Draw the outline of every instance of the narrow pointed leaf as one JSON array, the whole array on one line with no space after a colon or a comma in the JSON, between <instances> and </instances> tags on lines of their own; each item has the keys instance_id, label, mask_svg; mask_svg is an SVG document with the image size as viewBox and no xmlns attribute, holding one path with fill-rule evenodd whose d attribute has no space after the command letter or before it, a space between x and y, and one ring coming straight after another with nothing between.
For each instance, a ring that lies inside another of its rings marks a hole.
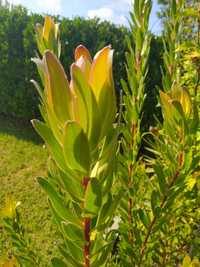
<instances>
[{"instance_id":1,"label":"narrow pointed leaf","mask_svg":"<svg viewBox=\"0 0 200 267\"><path fill-rule=\"evenodd\" d=\"M76 225L69 223L63 223L62 226L66 236L71 240L74 241L81 241L83 242L84 240L83 229L82 229Z\"/></svg>"},{"instance_id":2,"label":"narrow pointed leaf","mask_svg":"<svg viewBox=\"0 0 200 267\"><path fill-rule=\"evenodd\" d=\"M147 215L144 210L140 209L138 210L140 211L138 211L140 219L143 224L147 229L149 224L150 223Z\"/></svg>"},{"instance_id":3,"label":"narrow pointed leaf","mask_svg":"<svg viewBox=\"0 0 200 267\"><path fill-rule=\"evenodd\" d=\"M110 86L109 90L113 90L112 86L113 86L112 68L112 64L113 50L108 46L99 51L96 55L95 55L91 70L90 77L90 83L93 91L98 102L101 92L102 89L105 83L106 83Z\"/></svg>"},{"instance_id":4,"label":"narrow pointed leaf","mask_svg":"<svg viewBox=\"0 0 200 267\"><path fill-rule=\"evenodd\" d=\"M83 174L88 174L88 173L90 169L90 153L88 141L86 136L82 129L77 122L71 121L70 121L66 123L64 131L64 145L63 149L66 163L71 169L79 171L85 173Z\"/></svg>"},{"instance_id":5,"label":"narrow pointed leaf","mask_svg":"<svg viewBox=\"0 0 200 267\"><path fill-rule=\"evenodd\" d=\"M49 77L48 76L49 82L49 86L46 88L51 92L48 92L49 99L47 103L53 106L51 107L54 111L59 120L64 123L65 121L70 119L70 113L71 107L70 109L71 101L71 95L69 86L67 78L64 70L62 66L54 54L49 51L48 50L45 54L45 58L47 66Z\"/></svg>"},{"instance_id":6,"label":"narrow pointed leaf","mask_svg":"<svg viewBox=\"0 0 200 267\"><path fill-rule=\"evenodd\" d=\"M94 94L82 73L80 69L74 63L72 66L72 77L77 89L79 92L84 102L85 106L85 108L87 111L88 124L87 133L91 146L92 149L96 147L99 138L100 132L101 122L100 117L99 110Z\"/></svg>"},{"instance_id":7,"label":"narrow pointed leaf","mask_svg":"<svg viewBox=\"0 0 200 267\"><path fill-rule=\"evenodd\" d=\"M68 209L64 204L63 200L58 194L53 187L46 179L40 177L37 179L40 185L47 194L50 200L52 205L59 216L68 222L70 222L74 224L80 224L80 222L76 216L71 212L73 211L69 211L69 207Z\"/></svg>"},{"instance_id":8,"label":"narrow pointed leaf","mask_svg":"<svg viewBox=\"0 0 200 267\"><path fill-rule=\"evenodd\" d=\"M96 178L92 178L89 182L89 183L86 190L84 207L85 209L85 213L91 215L96 215L98 212L101 206L102 199L101 186Z\"/></svg>"},{"instance_id":9,"label":"narrow pointed leaf","mask_svg":"<svg viewBox=\"0 0 200 267\"><path fill-rule=\"evenodd\" d=\"M66 170L66 166L65 162L63 158L63 154L61 146L59 144L55 138L50 128L47 127L44 123L37 120L32 120L32 122L33 126L38 133L46 143L47 144L50 151L51 152L54 159L58 165L62 170Z\"/></svg>"}]
</instances>

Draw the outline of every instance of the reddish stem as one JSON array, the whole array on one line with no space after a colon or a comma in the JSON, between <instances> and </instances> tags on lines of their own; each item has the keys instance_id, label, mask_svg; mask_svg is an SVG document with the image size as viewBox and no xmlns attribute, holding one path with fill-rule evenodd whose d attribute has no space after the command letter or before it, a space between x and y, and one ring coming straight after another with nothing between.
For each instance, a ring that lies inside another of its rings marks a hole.
<instances>
[{"instance_id":1,"label":"reddish stem","mask_svg":"<svg viewBox=\"0 0 200 267\"><path fill-rule=\"evenodd\" d=\"M85 240L84 251L84 255L85 267L89 267L90 265L90 258L89 260L90 252L90 229L91 219L89 218L85 218L84 221L84 236Z\"/></svg>"},{"instance_id":2,"label":"reddish stem","mask_svg":"<svg viewBox=\"0 0 200 267\"><path fill-rule=\"evenodd\" d=\"M90 231L91 219L85 216L83 224L84 230L84 236L85 242L83 250L84 260L84 265L85 267L89 267L90 265L90 235ZM85 193L88 186L90 179L89 177L84 177L82 181L83 188Z\"/></svg>"},{"instance_id":3,"label":"reddish stem","mask_svg":"<svg viewBox=\"0 0 200 267\"><path fill-rule=\"evenodd\" d=\"M82 184L84 188L84 193L86 191L88 184L90 180L90 178L88 177L84 177L82 181Z\"/></svg>"}]
</instances>

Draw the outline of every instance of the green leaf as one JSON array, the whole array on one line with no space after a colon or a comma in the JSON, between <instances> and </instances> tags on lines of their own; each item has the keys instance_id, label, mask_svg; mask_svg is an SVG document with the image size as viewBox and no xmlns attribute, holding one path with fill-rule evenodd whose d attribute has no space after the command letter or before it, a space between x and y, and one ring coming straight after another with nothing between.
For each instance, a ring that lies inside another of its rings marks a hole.
<instances>
[{"instance_id":1,"label":"green leaf","mask_svg":"<svg viewBox=\"0 0 200 267\"><path fill-rule=\"evenodd\" d=\"M61 179L63 183L64 187L68 193L69 193L73 200L75 200L77 202L82 202L83 200L84 194L83 187L80 180L79 181L78 177L75 177L69 174L63 173L63 171L60 175Z\"/></svg>"},{"instance_id":2,"label":"green leaf","mask_svg":"<svg viewBox=\"0 0 200 267\"><path fill-rule=\"evenodd\" d=\"M191 130L195 133L197 131L199 124L199 116L198 105L194 100L193 107L193 118L191 126Z\"/></svg>"},{"instance_id":3,"label":"green leaf","mask_svg":"<svg viewBox=\"0 0 200 267\"><path fill-rule=\"evenodd\" d=\"M63 158L63 154L62 149L60 145L55 138L50 128L44 123L37 120L33 120L31 121L33 125L33 126L38 133L46 143L50 150L54 159L58 165L62 170L66 170L66 166L65 162Z\"/></svg>"},{"instance_id":4,"label":"green leaf","mask_svg":"<svg viewBox=\"0 0 200 267\"><path fill-rule=\"evenodd\" d=\"M168 188L168 186L165 179L165 176L162 169L161 165L158 163L157 162L154 166L154 169L158 179L160 190L163 195L165 195Z\"/></svg>"},{"instance_id":5,"label":"green leaf","mask_svg":"<svg viewBox=\"0 0 200 267\"><path fill-rule=\"evenodd\" d=\"M110 214L109 213L109 208L112 202L112 198L111 194L108 194L107 200L99 212L99 216L98 218L97 225L101 225L102 223L106 222L106 221Z\"/></svg>"},{"instance_id":6,"label":"green leaf","mask_svg":"<svg viewBox=\"0 0 200 267\"><path fill-rule=\"evenodd\" d=\"M105 83L101 91L99 99L99 108L101 116L102 123L101 132L101 138L103 138L108 132L112 126L113 123L115 118L116 112L116 104L114 92L111 89L110 91L109 85Z\"/></svg>"},{"instance_id":7,"label":"green leaf","mask_svg":"<svg viewBox=\"0 0 200 267\"><path fill-rule=\"evenodd\" d=\"M82 229L76 225L69 223L64 223L63 221L62 227L64 231L68 238L72 240L73 241L82 241L84 240L83 229Z\"/></svg>"},{"instance_id":8,"label":"green leaf","mask_svg":"<svg viewBox=\"0 0 200 267\"><path fill-rule=\"evenodd\" d=\"M98 212L101 206L102 199L101 186L99 182L96 178L91 178L88 184L85 195L85 204L84 206L86 214L89 213L89 215L96 215Z\"/></svg>"},{"instance_id":9,"label":"green leaf","mask_svg":"<svg viewBox=\"0 0 200 267\"><path fill-rule=\"evenodd\" d=\"M177 6L176 1L177 0L172 0L171 5L172 14L175 16L176 14L176 9L177 11L176 7L177 8L176 4Z\"/></svg>"},{"instance_id":10,"label":"green leaf","mask_svg":"<svg viewBox=\"0 0 200 267\"><path fill-rule=\"evenodd\" d=\"M92 267L94 267L105 266L105 265L109 258L109 254L110 254L113 248L113 242L110 243L105 246L103 246L98 256L92 263Z\"/></svg>"},{"instance_id":11,"label":"green leaf","mask_svg":"<svg viewBox=\"0 0 200 267\"><path fill-rule=\"evenodd\" d=\"M73 83L75 91L76 92L78 93L83 102L82 105L84 105L84 109L87 113L87 121L88 119L87 126L87 134L91 147L92 151L96 146L100 136L100 132L101 124L98 105L93 92L90 87L83 74L79 67L75 64L73 64L71 68ZM81 119L80 121L80 126L85 125L85 122L81 122Z\"/></svg>"},{"instance_id":12,"label":"green leaf","mask_svg":"<svg viewBox=\"0 0 200 267\"><path fill-rule=\"evenodd\" d=\"M172 187L169 192L168 198L165 205L162 210L165 212L165 211L170 209L173 204L180 194L183 193L183 189L184 191L183 187L177 188L179 187Z\"/></svg>"},{"instance_id":13,"label":"green leaf","mask_svg":"<svg viewBox=\"0 0 200 267\"><path fill-rule=\"evenodd\" d=\"M143 234L136 228L138 227L134 227L133 230L136 240L136 244L139 246L141 246L142 242L141 235Z\"/></svg>"},{"instance_id":14,"label":"green leaf","mask_svg":"<svg viewBox=\"0 0 200 267\"><path fill-rule=\"evenodd\" d=\"M102 220L102 217L99 217L99 223L98 228L99 230L104 229L107 225L107 223L108 221L113 219L113 216L116 211L117 207L118 209L119 204L122 199L123 196L125 192L124 189L120 189L118 193L112 198L111 198L112 200L109 206L106 215L105 207L104 205L101 211L103 214L100 213L100 216L105 216L107 217L104 222L103 224Z\"/></svg>"},{"instance_id":15,"label":"green leaf","mask_svg":"<svg viewBox=\"0 0 200 267\"><path fill-rule=\"evenodd\" d=\"M79 267L83 267L82 263L79 262L66 252L66 249L64 249L61 247L59 247L59 249L62 255L65 259L70 265L71 266L76 267L74 266Z\"/></svg>"},{"instance_id":16,"label":"green leaf","mask_svg":"<svg viewBox=\"0 0 200 267\"><path fill-rule=\"evenodd\" d=\"M70 119L70 112L71 95L69 86L67 78L64 70L62 66L56 57L52 52L48 51L46 52L45 53L45 58L49 76L49 85L48 83L46 84L47 96L48 100L47 101L48 104L53 109L57 117L61 122L65 123L65 121Z\"/></svg>"},{"instance_id":17,"label":"green leaf","mask_svg":"<svg viewBox=\"0 0 200 267\"><path fill-rule=\"evenodd\" d=\"M65 126L64 133L64 147L63 147L65 159L66 163L71 169L79 171L85 174L86 175L88 175L90 168L90 153L88 141L86 136L83 130L77 122L73 121L68 121Z\"/></svg>"},{"instance_id":18,"label":"green leaf","mask_svg":"<svg viewBox=\"0 0 200 267\"><path fill-rule=\"evenodd\" d=\"M77 260L79 262L83 262L84 258L83 257L83 247L80 247L77 241L75 242L68 239L67 238L66 242L68 249L68 251L72 257L73 258Z\"/></svg>"},{"instance_id":19,"label":"green leaf","mask_svg":"<svg viewBox=\"0 0 200 267\"><path fill-rule=\"evenodd\" d=\"M150 221L149 223L149 219L145 211L141 209L138 210L138 211L140 219L143 224L146 228L148 228Z\"/></svg>"},{"instance_id":20,"label":"green leaf","mask_svg":"<svg viewBox=\"0 0 200 267\"><path fill-rule=\"evenodd\" d=\"M70 222L74 224L80 225L80 221L78 219L64 204L62 198L61 198L53 187L46 179L40 177L37 179L40 185L47 194L50 200L53 207L59 216L68 222Z\"/></svg>"},{"instance_id":21,"label":"green leaf","mask_svg":"<svg viewBox=\"0 0 200 267\"><path fill-rule=\"evenodd\" d=\"M61 259L57 258L53 258L51 261L53 267L67 267L67 266Z\"/></svg>"},{"instance_id":22,"label":"green leaf","mask_svg":"<svg viewBox=\"0 0 200 267\"><path fill-rule=\"evenodd\" d=\"M159 192L158 192L154 190L153 189L151 196L151 205L154 216L158 216L159 215L159 211L158 207L160 198L159 197Z\"/></svg>"},{"instance_id":23,"label":"green leaf","mask_svg":"<svg viewBox=\"0 0 200 267\"><path fill-rule=\"evenodd\" d=\"M120 189L118 193L115 195L114 196L112 203L110 206L109 213L111 217L112 217L116 210L125 192L125 191L124 189Z\"/></svg>"},{"instance_id":24,"label":"green leaf","mask_svg":"<svg viewBox=\"0 0 200 267\"><path fill-rule=\"evenodd\" d=\"M46 122L47 120L47 125L51 130L53 134L59 143L61 144L63 140L63 132L62 134L61 130L63 127L63 126L60 122L52 109L45 103L44 110L45 114L41 113L45 119ZM44 116L45 115L45 118Z\"/></svg>"}]
</instances>

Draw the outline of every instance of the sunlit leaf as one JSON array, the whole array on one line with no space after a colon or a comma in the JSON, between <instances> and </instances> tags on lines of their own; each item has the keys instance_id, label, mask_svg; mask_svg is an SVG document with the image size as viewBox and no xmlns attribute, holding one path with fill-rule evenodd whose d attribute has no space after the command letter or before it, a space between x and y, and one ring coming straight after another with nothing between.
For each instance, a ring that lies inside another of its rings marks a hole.
<instances>
[{"instance_id":1,"label":"sunlit leaf","mask_svg":"<svg viewBox=\"0 0 200 267\"><path fill-rule=\"evenodd\" d=\"M84 174L88 175L90 168L91 159L90 158L90 153L89 144L86 136L83 130L77 122L73 121L68 121L65 126L64 133L64 145L63 149L66 163L69 167L69 168L77 170L84 173Z\"/></svg>"},{"instance_id":2,"label":"sunlit leaf","mask_svg":"<svg viewBox=\"0 0 200 267\"><path fill-rule=\"evenodd\" d=\"M57 213L62 219L72 223L73 224L78 224L79 226L80 222L79 219L74 215L72 211L68 210L70 209L66 207L63 200L56 191L53 187L46 179L40 177L37 179L40 185L47 194L52 204L52 205Z\"/></svg>"},{"instance_id":3,"label":"sunlit leaf","mask_svg":"<svg viewBox=\"0 0 200 267\"><path fill-rule=\"evenodd\" d=\"M96 147L100 134L101 122L99 113L99 109L93 92L88 84L86 79L80 69L75 65L77 64L73 64L71 68L73 83L75 87L75 93L79 92L78 93L78 97L79 95L82 100L82 102L79 101L81 100L77 100L77 109L79 109L78 104L79 106L79 103L83 105L84 111L83 110L81 115L79 111L78 117L79 116L80 118L80 125L84 128L85 125L87 135L92 149ZM81 120L84 120L84 116L87 118L87 123ZM77 112L76 110L75 113ZM84 113L85 115L83 116Z\"/></svg>"},{"instance_id":4,"label":"sunlit leaf","mask_svg":"<svg viewBox=\"0 0 200 267\"><path fill-rule=\"evenodd\" d=\"M69 86L67 78L64 70L62 66L56 57L49 51L48 50L45 54L45 59L48 71L49 76L47 78L46 87L48 99L48 103L50 106L54 111L56 115L59 120L64 123L65 122L71 118L70 114L71 112L71 95Z\"/></svg>"},{"instance_id":5,"label":"sunlit leaf","mask_svg":"<svg viewBox=\"0 0 200 267\"><path fill-rule=\"evenodd\" d=\"M84 205L85 213L91 215L96 215L99 210L101 206L102 198L101 186L96 178L91 178L89 182L86 190L85 197Z\"/></svg>"}]
</instances>

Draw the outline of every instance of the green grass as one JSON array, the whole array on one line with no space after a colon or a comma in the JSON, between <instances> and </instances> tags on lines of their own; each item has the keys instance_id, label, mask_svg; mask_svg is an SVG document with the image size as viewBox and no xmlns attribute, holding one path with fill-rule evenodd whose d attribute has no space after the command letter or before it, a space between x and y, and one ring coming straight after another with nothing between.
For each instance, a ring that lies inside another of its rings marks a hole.
<instances>
[{"instance_id":1,"label":"green grass","mask_svg":"<svg viewBox=\"0 0 200 267\"><path fill-rule=\"evenodd\" d=\"M55 234L52 228L51 216L49 210L46 196L40 188L36 180L37 176L45 175L46 171L46 164L48 156L46 151L41 142L30 126L7 118L0 116L0 207L2 207L6 194L12 194L16 200L21 202L19 209L22 219L22 221L27 233L33 241L33 246L35 250L39 250L44 255L46 262L50 259L55 250ZM9 247L9 243L6 237L0 222L0 256L6 253Z\"/></svg>"}]
</instances>

